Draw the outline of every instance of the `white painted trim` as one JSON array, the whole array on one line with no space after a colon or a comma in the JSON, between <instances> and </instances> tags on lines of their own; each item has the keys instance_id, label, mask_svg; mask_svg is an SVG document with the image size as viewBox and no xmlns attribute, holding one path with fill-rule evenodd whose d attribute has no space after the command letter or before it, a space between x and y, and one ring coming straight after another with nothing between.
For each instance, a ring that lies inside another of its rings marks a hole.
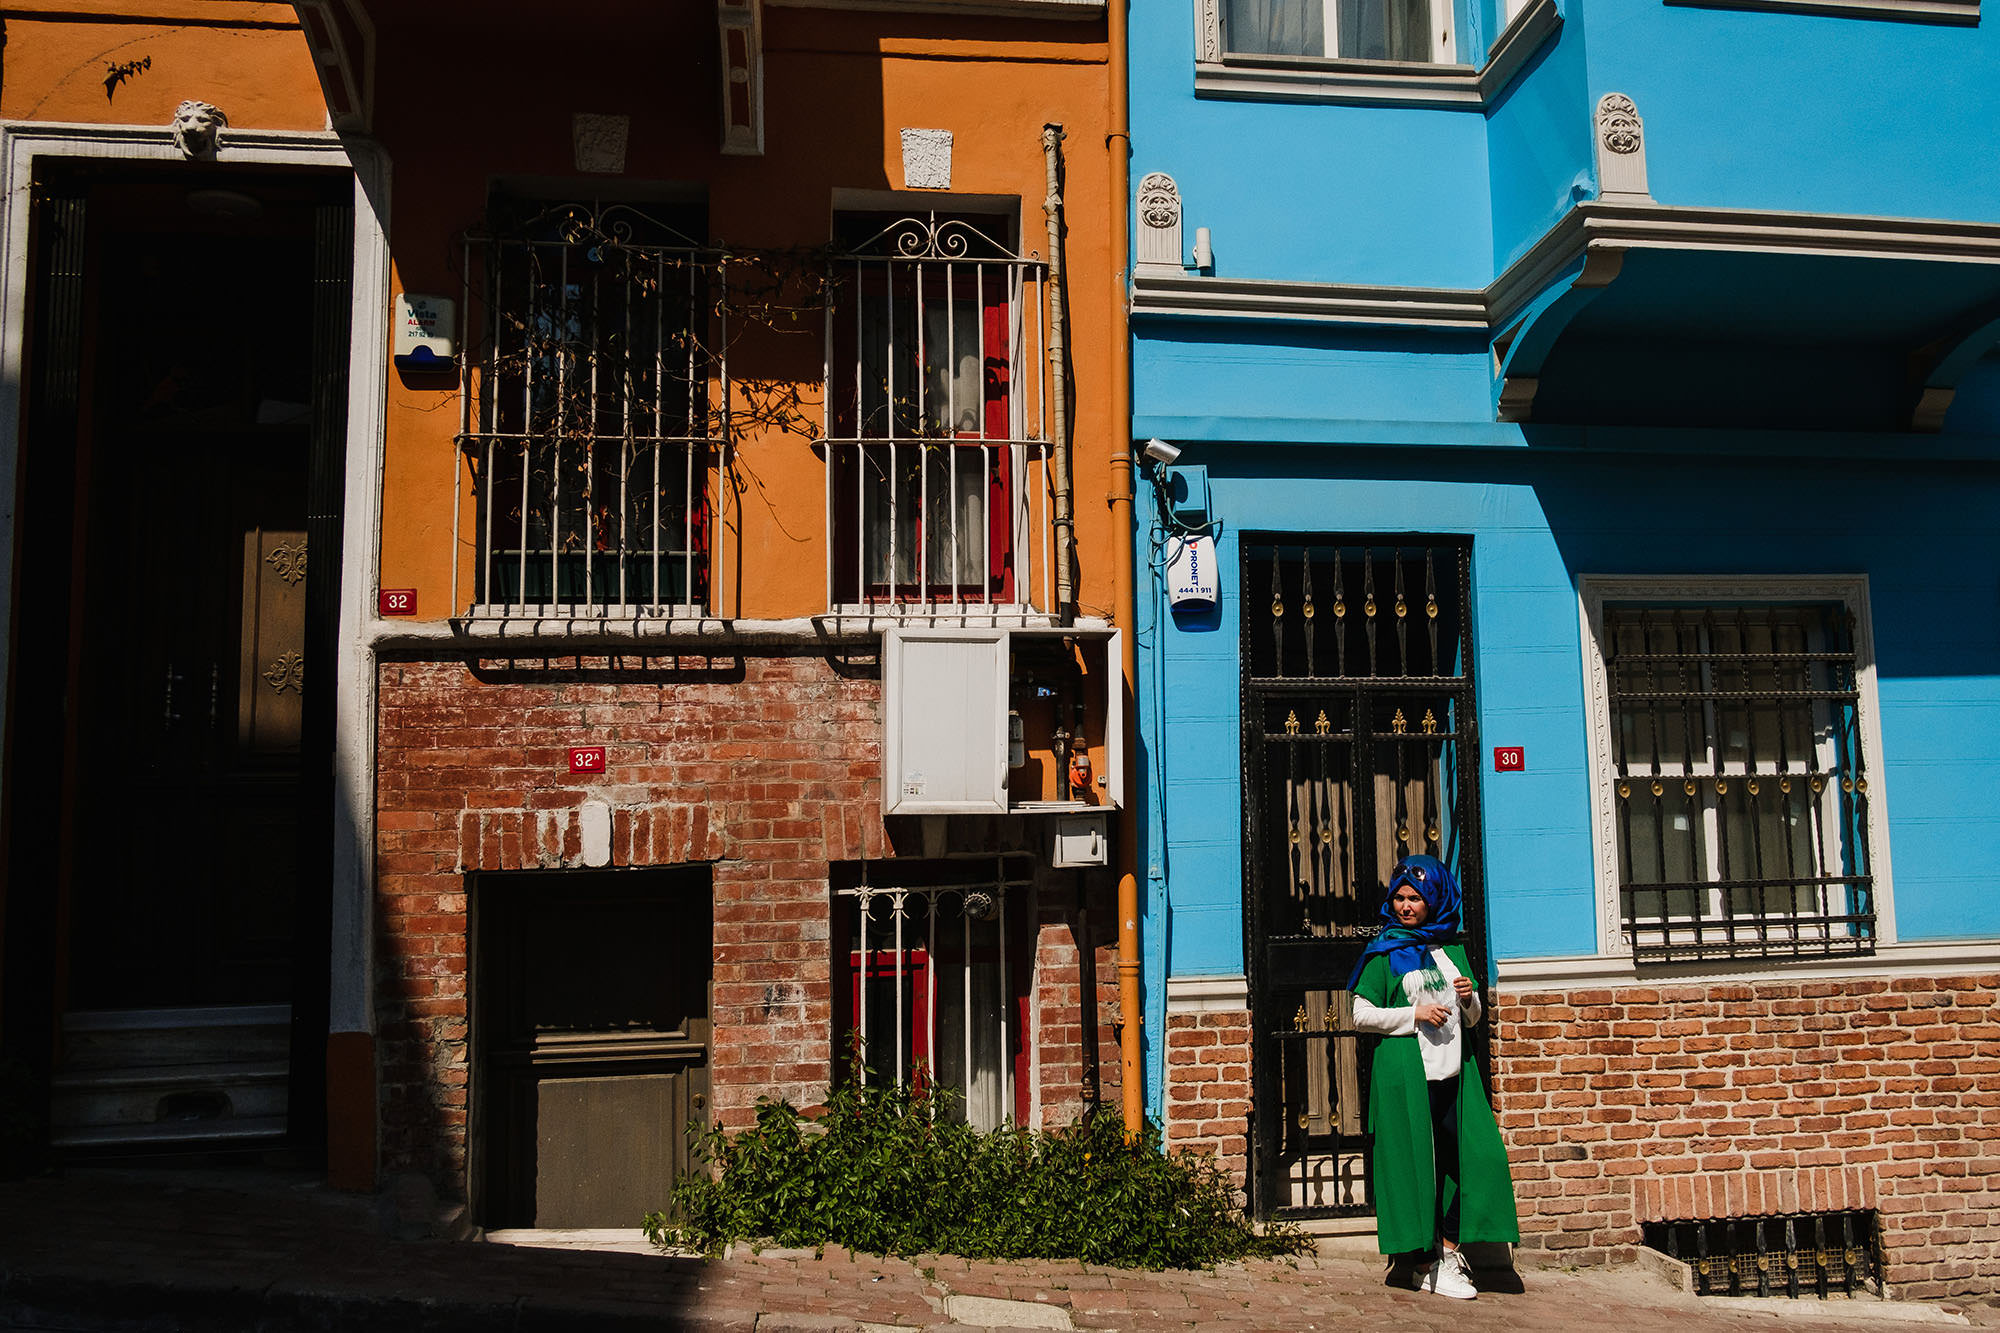
<instances>
[{"instance_id":1,"label":"white painted trim","mask_svg":"<svg viewBox=\"0 0 2000 1333\"><path fill-rule=\"evenodd\" d=\"M1868 803L1869 874L1873 880L1877 954L1897 941L1887 814L1888 796L1884 762L1867 575L1812 576L1645 576L1581 575L1577 583L1590 771L1594 881L1597 904L1596 946L1600 957L1630 956L1629 944L1623 939L1617 877L1616 811L1613 792L1608 679L1601 646L1603 605L1607 600L1650 602L1735 602L1841 600L1855 617L1856 682L1863 760L1872 788ZM1719 964L1719 974L1732 974L1730 961ZM1835 964L1837 972L1858 964L1846 960ZM1647 965L1648 977L1668 969Z\"/></svg>"},{"instance_id":2,"label":"white painted trim","mask_svg":"<svg viewBox=\"0 0 2000 1333\"><path fill-rule=\"evenodd\" d=\"M1106 0L768 0L774 7L787 8L987 16L1087 19L1103 16Z\"/></svg>"},{"instance_id":3,"label":"white painted trim","mask_svg":"<svg viewBox=\"0 0 2000 1333\"><path fill-rule=\"evenodd\" d=\"M226 164L339 168L356 172L354 235L355 254L347 442L334 755L337 819L334 857L330 1032L373 1030L371 920L374 819L374 668L357 603L372 614L378 547L385 362L388 333L387 161L373 146L325 132L268 131L232 126L225 133L218 160ZM4 207L0 213L0 409L0 523L9 537L0 543L0 625L13 618L15 491L21 448L26 297L30 282L31 183L38 158L179 162L184 160L165 126L0 122L0 173L4 173ZM0 657L0 699L9 688L11 662Z\"/></svg>"},{"instance_id":4,"label":"white painted trim","mask_svg":"<svg viewBox=\"0 0 2000 1333\"><path fill-rule=\"evenodd\" d=\"M1979 0L1664 0L1667 4L1679 6L1772 12L1787 12L1869 19L1973 26L1979 22Z\"/></svg>"},{"instance_id":5,"label":"white painted trim","mask_svg":"<svg viewBox=\"0 0 2000 1333\"><path fill-rule=\"evenodd\" d=\"M1562 15L1555 0L1529 0L1513 13L1489 51L1479 77L1481 96L1489 104L1502 91L1506 89L1532 56L1551 39L1562 24Z\"/></svg>"},{"instance_id":6,"label":"white painted trim","mask_svg":"<svg viewBox=\"0 0 2000 1333\"><path fill-rule=\"evenodd\" d=\"M1632 985L1669 986L1711 982L1733 984L1838 979L1983 976L2000 973L2000 940L1971 943L1919 942L1880 946L1872 956L1837 959L1726 961L1636 967L1631 956L1598 956L1501 960L1496 990L1514 993Z\"/></svg>"},{"instance_id":7,"label":"white painted trim","mask_svg":"<svg viewBox=\"0 0 2000 1333\"><path fill-rule=\"evenodd\" d=\"M1247 977L1243 975L1224 976L1190 976L1168 977L1166 985L1166 1011L1169 1015L1187 1013L1216 1012L1247 1012L1249 1008Z\"/></svg>"},{"instance_id":8,"label":"white painted trim","mask_svg":"<svg viewBox=\"0 0 2000 1333\"><path fill-rule=\"evenodd\" d=\"M1484 331L1488 326L1486 298L1479 290L1408 288L1155 274L1135 274L1133 315L1181 315L1399 327L1424 327Z\"/></svg>"},{"instance_id":9,"label":"white painted trim","mask_svg":"<svg viewBox=\"0 0 2000 1333\"><path fill-rule=\"evenodd\" d=\"M1513 16L1487 54L1484 64L1374 61L1335 57L1297 57L1232 54L1224 51L1219 3L1204 0L1196 6L1196 43L1195 88L1196 96L1251 100L1422 106L1469 111L1484 111L1533 55L1561 26L1562 16L1555 0L1532 0ZM1444 56L1444 35L1462 29L1455 6L1444 0L1432 0L1433 28Z\"/></svg>"},{"instance_id":10,"label":"white painted trim","mask_svg":"<svg viewBox=\"0 0 2000 1333\"><path fill-rule=\"evenodd\" d=\"M2000 223L1797 213L1593 201L1575 206L1483 290L1177 276L1133 276L1131 313L1135 316L1174 316L1367 324L1388 327L1437 326L1502 330L1556 279L1584 257L1610 256L1626 249L1732 252L2000 265Z\"/></svg>"}]
</instances>

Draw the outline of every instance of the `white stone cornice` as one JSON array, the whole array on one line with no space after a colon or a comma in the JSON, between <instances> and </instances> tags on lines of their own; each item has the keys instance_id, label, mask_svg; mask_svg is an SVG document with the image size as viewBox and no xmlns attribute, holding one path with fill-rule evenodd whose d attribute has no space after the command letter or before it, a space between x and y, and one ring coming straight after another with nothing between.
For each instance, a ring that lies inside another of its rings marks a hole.
<instances>
[{"instance_id":1,"label":"white stone cornice","mask_svg":"<svg viewBox=\"0 0 2000 1333\"><path fill-rule=\"evenodd\" d=\"M1273 319L1309 322L1452 328L1483 331L1488 324L1485 294L1477 290L1406 288L1340 284L1141 274L1134 279L1133 315L1190 315L1238 319Z\"/></svg>"},{"instance_id":2,"label":"white stone cornice","mask_svg":"<svg viewBox=\"0 0 2000 1333\"><path fill-rule=\"evenodd\" d=\"M1249 1008L1247 978L1242 975L1224 976L1190 976L1168 977L1166 985L1166 1002L1168 1014L1245 1011Z\"/></svg>"},{"instance_id":3,"label":"white stone cornice","mask_svg":"<svg viewBox=\"0 0 2000 1333\"><path fill-rule=\"evenodd\" d=\"M1690 207L1653 204L1587 202L1572 209L1484 289L1423 288L1386 285L1187 276L1137 276L1132 285L1132 314L1427 327L1501 330L1554 281L1589 255L1636 249L1731 252L2000 265L2000 223Z\"/></svg>"},{"instance_id":4,"label":"white stone cornice","mask_svg":"<svg viewBox=\"0 0 2000 1333\"><path fill-rule=\"evenodd\" d=\"M1883 20L1975 26L1979 20L1979 0L1664 0L1678 6L1774 12L1802 13Z\"/></svg>"},{"instance_id":5,"label":"white stone cornice","mask_svg":"<svg viewBox=\"0 0 2000 1333\"><path fill-rule=\"evenodd\" d=\"M1945 978L2000 973L2000 941L1971 942L1914 942L1879 946L1871 956L1791 960L1739 960L1637 967L1630 956L1598 956L1504 960L1498 963L1498 991L1521 993L1634 985L1650 986L1906 977Z\"/></svg>"}]
</instances>

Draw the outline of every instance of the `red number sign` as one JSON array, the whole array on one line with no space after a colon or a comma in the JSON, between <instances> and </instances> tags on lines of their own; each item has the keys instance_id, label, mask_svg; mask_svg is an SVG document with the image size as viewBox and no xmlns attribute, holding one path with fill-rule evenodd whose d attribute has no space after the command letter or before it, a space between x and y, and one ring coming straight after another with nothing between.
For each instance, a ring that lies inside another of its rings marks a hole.
<instances>
[{"instance_id":1,"label":"red number sign","mask_svg":"<svg viewBox=\"0 0 2000 1333\"><path fill-rule=\"evenodd\" d=\"M606 766L606 747L597 747L570 747L568 752L569 762L569 773L574 774L595 774L604 773Z\"/></svg>"},{"instance_id":2,"label":"red number sign","mask_svg":"<svg viewBox=\"0 0 2000 1333\"><path fill-rule=\"evenodd\" d=\"M1496 747L1493 752L1494 772L1525 772L1525 756L1524 747Z\"/></svg>"},{"instance_id":3,"label":"red number sign","mask_svg":"<svg viewBox=\"0 0 2000 1333\"><path fill-rule=\"evenodd\" d=\"M378 594L378 611L381 616L415 616L417 609L417 594L415 589L379 589Z\"/></svg>"}]
</instances>

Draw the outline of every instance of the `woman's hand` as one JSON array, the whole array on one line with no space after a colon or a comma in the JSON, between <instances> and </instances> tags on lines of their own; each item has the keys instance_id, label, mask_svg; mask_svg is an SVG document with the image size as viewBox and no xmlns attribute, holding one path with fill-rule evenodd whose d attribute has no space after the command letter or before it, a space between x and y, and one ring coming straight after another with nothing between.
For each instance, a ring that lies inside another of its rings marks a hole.
<instances>
[{"instance_id":1,"label":"woman's hand","mask_svg":"<svg viewBox=\"0 0 2000 1333\"><path fill-rule=\"evenodd\" d=\"M1416 1022L1427 1026L1439 1027L1445 1024L1451 1016L1451 1010L1447 1005L1429 1002L1419 1002L1414 1007Z\"/></svg>"},{"instance_id":2,"label":"woman's hand","mask_svg":"<svg viewBox=\"0 0 2000 1333\"><path fill-rule=\"evenodd\" d=\"M1461 1005L1474 996L1476 987L1472 979L1461 975L1452 978L1452 986Z\"/></svg>"}]
</instances>

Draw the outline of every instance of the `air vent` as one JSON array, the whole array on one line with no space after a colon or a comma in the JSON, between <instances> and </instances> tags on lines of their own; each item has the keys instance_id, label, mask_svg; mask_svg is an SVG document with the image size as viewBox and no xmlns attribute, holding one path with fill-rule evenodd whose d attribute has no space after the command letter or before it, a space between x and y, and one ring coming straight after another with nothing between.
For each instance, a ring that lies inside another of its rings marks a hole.
<instances>
[{"instance_id":1,"label":"air vent","mask_svg":"<svg viewBox=\"0 0 2000 1333\"><path fill-rule=\"evenodd\" d=\"M1877 1217L1874 1211L1859 1210L1712 1220L1647 1222L1642 1227L1645 1245L1689 1265L1695 1276L1698 1296L1819 1296L1846 1294L1873 1288L1876 1278Z\"/></svg>"}]
</instances>

